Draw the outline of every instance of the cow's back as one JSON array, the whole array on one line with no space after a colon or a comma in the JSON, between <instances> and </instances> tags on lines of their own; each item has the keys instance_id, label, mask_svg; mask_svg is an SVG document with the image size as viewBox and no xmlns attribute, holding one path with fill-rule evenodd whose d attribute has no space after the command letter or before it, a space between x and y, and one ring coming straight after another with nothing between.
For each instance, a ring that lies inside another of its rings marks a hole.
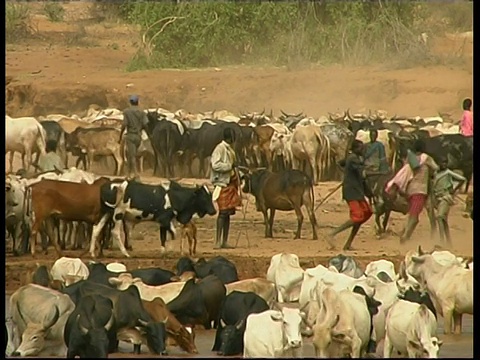
<instances>
[{"instance_id":1,"label":"cow's back","mask_svg":"<svg viewBox=\"0 0 480 360\"><path fill-rule=\"evenodd\" d=\"M33 147L38 137L42 135L45 140L45 131L40 124L35 118L31 117L14 118L6 117L6 151L13 151L24 152L24 144L28 144Z\"/></svg>"},{"instance_id":2,"label":"cow's back","mask_svg":"<svg viewBox=\"0 0 480 360\"><path fill-rule=\"evenodd\" d=\"M77 128L74 132L76 139L76 145L82 149L87 149L91 151L95 151L95 154L100 155L110 155L112 150L119 148L120 146L118 142L120 134L120 131L114 128L100 127L102 128Z\"/></svg>"},{"instance_id":3,"label":"cow's back","mask_svg":"<svg viewBox=\"0 0 480 360\"><path fill-rule=\"evenodd\" d=\"M244 338L244 357L277 357L283 355L283 338L282 321L273 321L270 316L278 312L272 310L268 310L261 313L255 314L251 314L247 317ZM269 329L269 331L265 331L265 329Z\"/></svg>"}]
</instances>

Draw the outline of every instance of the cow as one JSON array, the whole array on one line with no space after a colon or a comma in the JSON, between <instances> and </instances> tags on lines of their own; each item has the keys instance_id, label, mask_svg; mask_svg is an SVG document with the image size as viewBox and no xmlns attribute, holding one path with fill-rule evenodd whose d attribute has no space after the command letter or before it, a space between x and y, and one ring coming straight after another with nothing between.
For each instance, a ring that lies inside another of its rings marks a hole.
<instances>
[{"instance_id":1,"label":"cow","mask_svg":"<svg viewBox=\"0 0 480 360\"><path fill-rule=\"evenodd\" d=\"M125 226L125 236L129 240L132 228L141 221L154 221L160 224L160 237L163 253L165 250L167 230L175 235L174 220L182 224L188 223L194 215L201 218L207 215L215 215L216 211L212 202L211 194L206 185L190 188L184 187L173 181L159 185L149 185L132 180L106 184L101 189L101 204L105 209L107 217L113 218L115 225L112 231L117 240L120 240L120 227ZM95 244L93 241L90 245L90 252L93 257ZM128 252L122 250L123 255L129 257Z\"/></svg>"},{"instance_id":2,"label":"cow","mask_svg":"<svg viewBox=\"0 0 480 360\"><path fill-rule=\"evenodd\" d=\"M235 291L240 292L251 292L259 296L266 301L269 306L272 307L276 300L277 296L275 283L271 281L267 280L263 278L254 278L250 279L242 280L225 285L227 297L231 293Z\"/></svg>"},{"instance_id":3,"label":"cow","mask_svg":"<svg viewBox=\"0 0 480 360\"><path fill-rule=\"evenodd\" d=\"M88 267L78 258L73 258L63 257L55 261L50 271L53 280L56 280L65 283L65 286L68 286L75 282L88 278L89 274Z\"/></svg>"},{"instance_id":4,"label":"cow","mask_svg":"<svg viewBox=\"0 0 480 360\"><path fill-rule=\"evenodd\" d=\"M366 267L364 272L366 276L376 276L380 280L384 282L393 282L396 276L394 265L391 261L380 259L382 260L371 261Z\"/></svg>"},{"instance_id":5,"label":"cow","mask_svg":"<svg viewBox=\"0 0 480 360\"><path fill-rule=\"evenodd\" d=\"M195 263L189 258L183 257L178 260L176 266L176 275L179 276L188 271L193 271L198 278L203 278L209 275L216 275L221 280L223 284L228 284L239 280L237 270L234 264L227 259L221 256L217 256L208 260L201 258Z\"/></svg>"},{"instance_id":6,"label":"cow","mask_svg":"<svg viewBox=\"0 0 480 360\"><path fill-rule=\"evenodd\" d=\"M94 262L90 262L88 265L89 274L87 280L106 286L112 286L109 281L110 278L119 276L119 273L114 271L110 271L105 264L101 263Z\"/></svg>"},{"instance_id":7,"label":"cow","mask_svg":"<svg viewBox=\"0 0 480 360\"><path fill-rule=\"evenodd\" d=\"M219 324L216 331L214 344L212 350L217 352L217 354L226 356L233 355L242 354L244 349L243 338L245 330L246 318L253 313L260 313L269 310L269 306L264 299L252 292L240 292L235 290L227 296L221 306L219 317Z\"/></svg>"},{"instance_id":8,"label":"cow","mask_svg":"<svg viewBox=\"0 0 480 360\"><path fill-rule=\"evenodd\" d=\"M129 286L126 290L122 291L87 280L82 280L63 289L62 292L70 296L75 305L79 303L80 299L88 295L100 295L111 300L113 304L113 311L115 319L112 329L116 334L120 329L138 327L146 333L147 343L150 350L153 354L166 354L165 341L166 334L164 322L157 322L153 320L144 308L138 291L135 286ZM117 351L118 343L110 342L109 347L109 353Z\"/></svg>"},{"instance_id":9,"label":"cow","mask_svg":"<svg viewBox=\"0 0 480 360\"><path fill-rule=\"evenodd\" d=\"M145 309L149 314L153 320L159 322L164 320L167 333L167 342L169 338L173 339L177 345L187 352L193 354L197 354L198 351L194 342L194 336L193 329L189 327L184 327L168 309L164 301L160 298L156 298L151 301L141 300Z\"/></svg>"},{"instance_id":10,"label":"cow","mask_svg":"<svg viewBox=\"0 0 480 360\"><path fill-rule=\"evenodd\" d=\"M299 297L300 286L304 275L304 271L300 266L298 256L294 254L282 253L272 256L269 267L267 271L266 279L276 284L277 292L277 298L279 303L297 301Z\"/></svg>"},{"instance_id":11,"label":"cow","mask_svg":"<svg viewBox=\"0 0 480 360\"><path fill-rule=\"evenodd\" d=\"M119 143L120 135L120 130L113 128L108 128L104 127L98 128L85 128L79 127L67 135L66 139L67 145L67 149L79 152L87 155L87 161L85 170L89 170L93 163L95 156L113 156L116 163L115 175L120 176L123 165L123 157L122 144ZM78 168L79 158L76 165Z\"/></svg>"},{"instance_id":12,"label":"cow","mask_svg":"<svg viewBox=\"0 0 480 360\"><path fill-rule=\"evenodd\" d=\"M5 207L5 218L6 228L12 238L13 243L12 246L12 253L17 256L28 251L28 240L30 233L29 219L25 215L24 209L25 189L25 183L13 175L7 175L5 183L5 198L6 202ZM20 239L20 244L16 243Z\"/></svg>"},{"instance_id":13,"label":"cow","mask_svg":"<svg viewBox=\"0 0 480 360\"><path fill-rule=\"evenodd\" d=\"M137 269L129 271L132 277L137 277L141 279L144 284L152 286L157 286L166 284L172 282L172 277L176 275L173 272L159 268L155 268L151 268Z\"/></svg>"},{"instance_id":14,"label":"cow","mask_svg":"<svg viewBox=\"0 0 480 360\"><path fill-rule=\"evenodd\" d=\"M110 181L109 179L101 177L91 185L83 183L75 183L51 180L43 180L30 186L27 191L29 195L26 197L31 199L31 204L28 215L34 214L33 224L31 228L30 247L32 256L35 256L35 243L36 235L44 220L45 220L53 215L60 219L68 221L84 221L90 224L95 224L92 235L92 239L98 237L99 231L103 228L100 198L100 186ZM56 249L59 258L62 252L58 243L54 236L52 226L47 222L46 230ZM121 240L119 245L122 252L127 252Z\"/></svg>"},{"instance_id":15,"label":"cow","mask_svg":"<svg viewBox=\"0 0 480 360\"><path fill-rule=\"evenodd\" d=\"M200 280L196 283L200 289L205 306L208 315L207 319L203 325L206 330L212 329L212 321L213 323L213 327L217 329L218 323L218 318L220 307L226 296L226 289L223 283L217 276L213 275L209 275L204 278Z\"/></svg>"},{"instance_id":16,"label":"cow","mask_svg":"<svg viewBox=\"0 0 480 360\"><path fill-rule=\"evenodd\" d=\"M436 137L424 139L425 145L425 152L429 155L438 163L441 157L447 155L448 163L448 168L452 170L461 170L465 178L467 179L464 192L467 193L473 172L473 137L466 137L460 134L446 134ZM415 137L398 136L396 139L397 144L398 159L402 159L405 158L407 149L411 149L412 148Z\"/></svg>"},{"instance_id":17,"label":"cow","mask_svg":"<svg viewBox=\"0 0 480 360\"><path fill-rule=\"evenodd\" d=\"M317 300L320 310L318 314L316 323L313 327L313 341L316 357L344 357L359 358L365 355L370 338L371 318L366 304L365 297L361 295L348 290L336 291L330 287L326 287L320 286L315 290L317 294Z\"/></svg>"},{"instance_id":18,"label":"cow","mask_svg":"<svg viewBox=\"0 0 480 360\"><path fill-rule=\"evenodd\" d=\"M314 240L318 239L316 228L317 224L314 211L314 193L312 180L305 174L298 170L288 170L276 173L265 170L250 171L249 169L244 168L241 172L241 179L243 183L243 192L252 194L256 200L257 211L261 211L263 215L265 227L265 238L273 238L273 223L276 210L285 211L295 210L297 218L297 229L294 238L301 239L301 229L303 222L302 206L306 207L310 222L312 226L313 238ZM270 216L266 213L270 208Z\"/></svg>"},{"instance_id":19,"label":"cow","mask_svg":"<svg viewBox=\"0 0 480 360\"><path fill-rule=\"evenodd\" d=\"M353 257L342 255L344 254L339 254L329 260L328 265L330 266L334 266L339 272L354 278L360 278L364 273L358 264Z\"/></svg>"},{"instance_id":20,"label":"cow","mask_svg":"<svg viewBox=\"0 0 480 360\"><path fill-rule=\"evenodd\" d=\"M291 147L291 142L292 134L285 135L280 133L274 133L271 139L270 146L269 148L272 153L273 158L276 159L283 157L283 168L278 168L277 171L284 170L292 168L293 162L293 155Z\"/></svg>"},{"instance_id":21,"label":"cow","mask_svg":"<svg viewBox=\"0 0 480 360\"><path fill-rule=\"evenodd\" d=\"M115 342L116 338L115 333L111 330L115 320L113 309L113 304L111 300L100 295L88 295L80 299L76 306L74 311L70 314L65 325L64 336L64 340L68 349L67 354L67 358L75 358L76 355L82 358L107 358L110 342Z\"/></svg>"},{"instance_id":22,"label":"cow","mask_svg":"<svg viewBox=\"0 0 480 360\"><path fill-rule=\"evenodd\" d=\"M437 321L431 312L425 305L421 305L403 300L399 300L391 308L388 313L386 321L386 335L384 345L384 358L391 358L393 348L401 355L411 358L419 358L424 357L433 358L437 358L439 350L443 342L436 337L437 325Z\"/></svg>"},{"instance_id":23,"label":"cow","mask_svg":"<svg viewBox=\"0 0 480 360\"><path fill-rule=\"evenodd\" d=\"M165 303L168 303L178 296L183 288L186 282L174 282L158 286L151 286L144 284L140 278L133 278L131 273L123 273L118 275L118 277L110 277L108 280L111 285L116 286L120 290L124 290L128 288L133 285L138 289L140 296L143 300L151 301L155 298L159 297L162 298Z\"/></svg>"},{"instance_id":24,"label":"cow","mask_svg":"<svg viewBox=\"0 0 480 360\"><path fill-rule=\"evenodd\" d=\"M6 131L6 146L5 148L6 154L9 153L9 167L6 173L13 171L13 160L15 152L19 152L22 157L22 168L28 171L32 163L32 153L36 153L40 155L46 155L46 134L45 130L35 118L31 117L12 118L6 115L5 127Z\"/></svg>"},{"instance_id":25,"label":"cow","mask_svg":"<svg viewBox=\"0 0 480 360\"><path fill-rule=\"evenodd\" d=\"M351 144L354 139L354 135L347 127L340 123L334 124L321 124L320 126L322 134L328 138L329 142L331 159L330 164L331 164L329 174L330 176L335 175L337 178L340 173L338 167L334 167L332 170L332 165L343 159L345 159L351 146Z\"/></svg>"},{"instance_id":26,"label":"cow","mask_svg":"<svg viewBox=\"0 0 480 360\"><path fill-rule=\"evenodd\" d=\"M12 356L65 356L67 351L63 336L64 327L69 316L74 310L75 306L69 297L57 291L34 284L28 284L18 289L10 298L10 310L12 313L12 318L17 327L22 340L18 348L13 352Z\"/></svg>"},{"instance_id":27,"label":"cow","mask_svg":"<svg viewBox=\"0 0 480 360\"><path fill-rule=\"evenodd\" d=\"M185 284L179 294L170 302L167 305L168 310L175 316L182 325L192 327L196 324L204 326L208 322L209 318L208 311L203 296L202 291L194 279L190 279Z\"/></svg>"},{"instance_id":28,"label":"cow","mask_svg":"<svg viewBox=\"0 0 480 360\"><path fill-rule=\"evenodd\" d=\"M56 142L57 146L56 147L57 153L62 161L65 165L65 167L68 167L66 148L66 133L58 123L58 122L51 120L48 120L40 122L41 126L45 129L46 141L52 140Z\"/></svg>"},{"instance_id":29,"label":"cow","mask_svg":"<svg viewBox=\"0 0 480 360\"><path fill-rule=\"evenodd\" d=\"M453 317L454 334L461 334L462 316L463 313L473 314L473 271L467 270L460 266L443 266L435 261L431 254L424 254L419 250L419 256L412 256L410 264L407 265L407 273L419 281L423 282L433 301L436 309L444 317L444 333L449 335L452 331L452 319Z\"/></svg>"},{"instance_id":30,"label":"cow","mask_svg":"<svg viewBox=\"0 0 480 360\"><path fill-rule=\"evenodd\" d=\"M300 331L301 325L305 316L300 310L288 308L284 307L281 311L271 310L267 310L258 314L253 313L247 316L244 337L244 349L243 358L264 357L282 357L287 354L293 357L302 357L302 337ZM269 332L264 330L269 328Z\"/></svg>"},{"instance_id":31,"label":"cow","mask_svg":"<svg viewBox=\"0 0 480 360\"><path fill-rule=\"evenodd\" d=\"M181 121L173 119L169 119L156 112L147 112L148 123L147 128L147 133L154 151L155 157L154 175L158 175L158 171L161 167L163 176L172 177L174 176L173 166L175 162L174 160L185 147L184 137L187 130L185 126Z\"/></svg>"},{"instance_id":32,"label":"cow","mask_svg":"<svg viewBox=\"0 0 480 360\"><path fill-rule=\"evenodd\" d=\"M329 150L330 149L329 140L322 132L320 127L316 125L305 126L297 127L293 133L290 141L290 145L293 157L292 160L292 168L306 172L307 168L306 166L301 166L302 162L308 163L312 171L313 184L317 184L322 178L329 166L330 155Z\"/></svg>"}]
</instances>

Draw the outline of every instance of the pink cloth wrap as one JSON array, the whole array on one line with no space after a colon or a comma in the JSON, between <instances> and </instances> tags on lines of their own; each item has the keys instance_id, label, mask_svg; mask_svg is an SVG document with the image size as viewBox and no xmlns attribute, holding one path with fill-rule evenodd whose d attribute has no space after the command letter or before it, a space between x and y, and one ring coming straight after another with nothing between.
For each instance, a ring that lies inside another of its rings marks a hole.
<instances>
[{"instance_id":1,"label":"pink cloth wrap","mask_svg":"<svg viewBox=\"0 0 480 360\"><path fill-rule=\"evenodd\" d=\"M413 172L410 166L407 162L396 174L393 179L388 182L385 189L387 193L389 193L393 185L396 185L401 191L405 193L408 185L411 180L412 180L413 176ZM427 154L421 153L419 162L421 166L424 164L427 158Z\"/></svg>"},{"instance_id":2,"label":"pink cloth wrap","mask_svg":"<svg viewBox=\"0 0 480 360\"><path fill-rule=\"evenodd\" d=\"M463 113L462 119L460 123L460 131L462 135L467 136L473 136L473 114L471 111L465 110Z\"/></svg>"}]
</instances>

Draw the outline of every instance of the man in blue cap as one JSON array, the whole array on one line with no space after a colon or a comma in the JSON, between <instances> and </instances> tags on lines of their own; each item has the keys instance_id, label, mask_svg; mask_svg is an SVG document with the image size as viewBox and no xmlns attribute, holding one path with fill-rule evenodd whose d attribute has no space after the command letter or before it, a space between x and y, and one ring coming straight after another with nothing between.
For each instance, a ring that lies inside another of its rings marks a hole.
<instances>
[{"instance_id":1,"label":"man in blue cap","mask_svg":"<svg viewBox=\"0 0 480 360\"><path fill-rule=\"evenodd\" d=\"M141 131L146 128L148 121L146 114L143 110L139 108L138 103L139 100L137 95L132 95L129 97L130 107L123 111L124 119L120 135L119 143L120 141L121 143L124 130L126 130L125 140L128 172L128 176L131 177L133 172L134 177L138 177L136 163L137 151L141 143Z\"/></svg>"}]
</instances>

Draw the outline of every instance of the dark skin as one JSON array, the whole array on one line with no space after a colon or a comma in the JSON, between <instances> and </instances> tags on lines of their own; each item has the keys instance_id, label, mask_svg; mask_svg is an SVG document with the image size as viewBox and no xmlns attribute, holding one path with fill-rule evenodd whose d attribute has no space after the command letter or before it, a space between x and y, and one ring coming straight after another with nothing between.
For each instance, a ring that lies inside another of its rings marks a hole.
<instances>
[{"instance_id":1,"label":"dark skin","mask_svg":"<svg viewBox=\"0 0 480 360\"><path fill-rule=\"evenodd\" d=\"M125 124L123 123L121 128L119 140L118 142L121 143L123 134L125 130ZM130 105L133 106L138 106L138 101L130 101Z\"/></svg>"},{"instance_id":2,"label":"dark skin","mask_svg":"<svg viewBox=\"0 0 480 360\"><path fill-rule=\"evenodd\" d=\"M374 130L375 131L370 131L370 139L371 143L372 143L376 141L378 137L378 132Z\"/></svg>"},{"instance_id":3,"label":"dark skin","mask_svg":"<svg viewBox=\"0 0 480 360\"><path fill-rule=\"evenodd\" d=\"M352 220L349 220L344 223L338 227L331 233L330 233L329 237L333 240L333 237L342 232L350 228L352 228L351 232L346 242L343 247L343 250L352 250L351 245L360 228L362 224L353 222ZM352 152L358 156L361 156L363 153L363 146L359 146L353 149L352 148Z\"/></svg>"}]
</instances>

